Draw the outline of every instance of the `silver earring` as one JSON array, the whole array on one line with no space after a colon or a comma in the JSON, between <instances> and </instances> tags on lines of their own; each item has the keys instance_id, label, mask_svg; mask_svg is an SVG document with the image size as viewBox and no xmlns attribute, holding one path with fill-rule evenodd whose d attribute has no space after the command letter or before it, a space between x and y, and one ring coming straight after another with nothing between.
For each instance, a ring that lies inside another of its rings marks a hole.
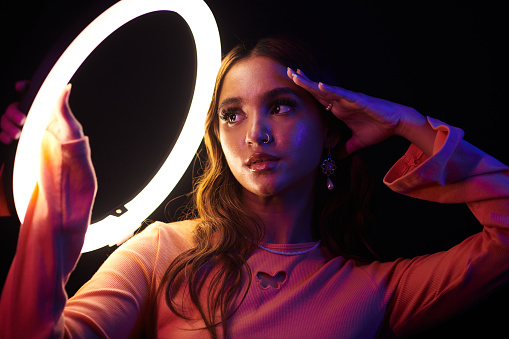
<instances>
[{"instance_id":1,"label":"silver earring","mask_svg":"<svg viewBox=\"0 0 509 339\"><path fill-rule=\"evenodd\" d=\"M322 170L322 171L327 177L327 188L331 191L334 187L334 185L331 179L330 180L330 175L332 175L336 169L337 168L335 162L331 159L331 155L330 148L329 146L328 152L328 156L323 162L321 166Z\"/></svg>"},{"instance_id":2,"label":"silver earring","mask_svg":"<svg viewBox=\"0 0 509 339\"><path fill-rule=\"evenodd\" d=\"M269 133L266 133L266 138L265 138L261 141L266 144L268 144L271 140Z\"/></svg>"}]
</instances>

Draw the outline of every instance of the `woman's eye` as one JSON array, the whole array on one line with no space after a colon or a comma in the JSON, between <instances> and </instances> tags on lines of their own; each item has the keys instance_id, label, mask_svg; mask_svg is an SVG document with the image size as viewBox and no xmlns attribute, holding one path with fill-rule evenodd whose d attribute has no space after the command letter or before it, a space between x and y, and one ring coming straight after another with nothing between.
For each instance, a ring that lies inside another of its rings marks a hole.
<instances>
[{"instance_id":1,"label":"woman's eye","mask_svg":"<svg viewBox=\"0 0 509 339\"><path fill-rule=\"evenodd\" d=\"M271 111L271 113L275 115L288 113L288 112L292 111L296 106L297 108L297 102L292 98L279 98L270 106L272 106Z\"/></svg>"},{"instance_id":2,"label":"woman's eye","mask_svg":"<svg viewBox=\"0 0 509 339\"><path fill-rule=\"evenodd\" d=\"M292 110L293 107L286 105L276 105L273 110L273 114L279 114L286 113Z\"/></svg>"},{"instance_id":3,"label":"woman's eye","mask_svg":"<svg viewBox=\"0 0 509 339\"><path fill-rule=\"evenodd\" d=\"M236 123L242 120L243 120L243 115L237 112L237 110L233 110L227 109L229 110L224 110L222 111L220 116L221 120L222 120L228 123Z\"/></svg>"}]
</instances>

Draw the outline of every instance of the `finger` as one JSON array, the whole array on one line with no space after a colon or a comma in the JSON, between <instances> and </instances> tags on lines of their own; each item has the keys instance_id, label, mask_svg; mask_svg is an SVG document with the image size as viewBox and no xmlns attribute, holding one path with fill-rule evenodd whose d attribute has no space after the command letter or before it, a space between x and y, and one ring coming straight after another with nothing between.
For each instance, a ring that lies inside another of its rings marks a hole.
<instances>
[{"instance_id":1,"label":"finger","mask_svg":"<svg viewBox=\"0 0 509 339\"><path fill-rule=\"evenodd\" d=\"M0 133L0 142L6 145L8 145L14 140L11 137L2 131Z\"/></svg>"},{"instance_id":2,"label":"finger","mask_svg":"<svg viewBox=\"0 0 509 339\"><path fill-rule=\"evenodd\" d=\"M296 72L290 69L289 74L291 71L291 77L295 83L309 92L328 110L331 110L337 117L341 119L338 115L337 107L343 107L352 110L362 110L366 108L368 104L367 98L371 98L367 96L368 95L347 90L343 88L327 85L321 82L318 83L311 80L300 70Z\"/></svg>"},{"instance_id":3,"label":"finger","mask_svg":"<svg viewBox=\"0 0 509 339\"><path fill-rule=\"evenodd\" d=\"M336 94L332 89L335 87L326 85L320 82L316 82L310 79L302 70L298 69L297 69L296 73L292 71L294 76L299 80L303 80L303 84L304 83L312 89L320 91L319 93L324 94L336 95ZM324 90L323 86L327 86L327 90Z\"/></svg>"},{"instance_id":4,"label":"finger","mask_svg":"<svg viewBox=\"0 0 509 339\"><path fill-rule=\"evenodd\" d=\"M365 94L352 91L336 86L331 86L320 82L318 85L319 89L324 92L336 95L348 101L353 102L358 102L366 98L367 97Z\"/></svg>"},{"instance_id":5,"label":"finger","mask_svg":"<svg viewBox=\"0 0 509 339\"><path fill-rule=\"evenodd\" d=\"M307 76L305 76L303 72L299 70L296 72L290 68L288 68L288 73L290 78L297 84L302 87L308 87L311 89L318 90L318 84L309 79Z\"/></svg>"},{"instance_id":6,"label":"finger","mask_svg":"<svg viewBox=\"0 0 509 339\"><path fill-rule=\"evenodd\" d=\"M70 83L64 89L59 98L57 102L56 108L54 113L58 122L60 126L60 139L64 141L79 139L83 137L83 130L81 125L75 117L70 107L69 103L69 99L72 86Z\"/></svg>"},{"instance_id":7,"label":"finger","mask_svg":"<svg viewBox=\"0 0 509 339\"><path fill-rule=\"evenodd\" d=\"M332 92L343 99L343 102L350 103L350 105L344 105L349 107L350 109L361 110L367 109L374 112L394 114L395 111L400 110L407 110L407 107L387 100L367 95L363 93L351 91L340 87L331 86L320 83L319 86L322 91L331 93Z\"/></svg>"},{"instance_id":8,"label":"finger","mask_svg":"<svg viewBox=\"0 0 509 339\"><path fill-rule=\"evenodd\" d=\"M302 76L308 80L312 81L311 80L306 74L305 76L305 74L302 70L298 69L297 70L297 74L301 75Z\"/></svg>"},{"instance_id":9,"label":"finger","mask_svg":"<svg viewBox=\"0 0 509 339\"><path fill-rule=\"evenodd\" d=\"M21 130L12 128L14 129L10 129L6 130L2 129L2 130L0 133L2 136L2 141L4 144L8 144L15 140L18 140L20 136Z\"/></svg>"},{"instance_id":10,"label":"finger","mask_svg":"<svg viewBox=\"0 0 509 339\"><path fill-rule=\"evenodd\" d=\"M3 116L2 115L2 119L7 119L11 121L13 123L19 126L21 126L25 123L26 117L24 113L19 110L19 102L14 102L16 103L11 103L7 108Z\"/></svg>"},{"instance_id":11,"label":"finger","mask_svg":"<svg viewBox=\"0 0 509 339\"><path fill-rule=\"evenodd\" d=\"M21 133L21 129L11 121L7 119L2 119L0 122L0 126L3 133L10 137L12 139L19 139L20 133Z\"/></svg>"},{"instance_id":12,"label":"finger","mask_svg":"<svg viewBox=\"0 0 509 339\"><path fill-rule=\"evenodd\" d=\"M72 120L74 117L71 110L69 103L69 99L72 86L71 84L68 84L61 93L58 99L56 107L60 108L56 111L59 113L59 118L61 118L67 122Z\"/></svg>"},{"instance_id":13,"label":"finger","mask_svg":"<svg viewBox=\"0 0 509 339\"><path fill-rule=\"evenodd\" d=\"M294 82L296 84L304 89L314 96L318 101L326 107L334 100L340 98L334 98L333 94L325 92L320 90L318 83L314 82L305 76L303 72L299 70L296 72L289 68L288 69L288 75Z\"/></svg>"},{"instance_id":14,"label":"finger","mask_svg":"<svg viewBox=\"0 0 509 339\"><path fill-rule=\"evenodd\" d=\"M30 82L31 81L25 80L20 80L22 81L17 81L15 84L15 89L18 93L25 94L28 89Z\"/></svg>"}]
</instances>

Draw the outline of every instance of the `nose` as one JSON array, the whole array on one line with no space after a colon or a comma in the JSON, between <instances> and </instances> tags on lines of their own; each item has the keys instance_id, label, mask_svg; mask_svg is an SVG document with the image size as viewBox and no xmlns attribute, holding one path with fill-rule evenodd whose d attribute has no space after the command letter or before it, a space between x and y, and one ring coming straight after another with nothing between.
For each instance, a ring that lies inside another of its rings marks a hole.
<instances>
[{"instance_id":1,"label":"nose","mask_svg":"<svg viewBox=\"0 0 509 339\"><path fill-rule=\"evenodd\" d=\"M271 127L269 122L266 118L258 116L258 114L254 114L251 119L249 129L246 136L246 144L253 144L260 145L272 143L274 140L273 136L271 132Z\"/></svg>"}]
</instances>

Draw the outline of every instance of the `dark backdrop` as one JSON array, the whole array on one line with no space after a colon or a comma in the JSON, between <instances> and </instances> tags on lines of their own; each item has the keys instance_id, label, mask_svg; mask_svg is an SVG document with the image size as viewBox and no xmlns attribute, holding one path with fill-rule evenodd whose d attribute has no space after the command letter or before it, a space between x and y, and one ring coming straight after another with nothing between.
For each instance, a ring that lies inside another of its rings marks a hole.
<instances>
[{"instance_id":1,"label":"dark backdrop","mask_svg":"<svg viewBox=\"0 0 509 339\"><path fill-rule=\"evenodd\" d=\"M506 61L507 26L502 19L502 3L455 1L436 3L429 2L335 1L308 2L261 0L207 0L219 25L224 53L242 40L270 34L290 32L312 43L330 58L345 88L384 98L416 108L420 112L465 129L467 140L504 162L509 164L506 136L506 87L501 75ZM138 25L126 25L106 47L96 51L87 61L91 71L80 69L74 77L71 105L90 136L100 184L97 207L93 211L98 218L130 197L158 167L167 150L159 144L171 145L188 106L193 84L194 60L193 44L184 22L172 13L155 14ZM384 174L406 149L408 142L396 137L362 152L376 179L377 207L381 225L372 235L376 249L384 260L419 255L447 249L482 229L464 205L440 205L396 195L380 184ZM15 80L31 78L43 58L52 50L54 43L84 23L83 19L99 13L116 1L67 1L56 0L35 3L5 2L1 5L1 65L0 102L2 109L18 98L12 88ZM474 334L490 337L504 336L504 321L509 314L506 308L509 292L506 288L475 308L417 337L460 337ZM83 255L67 286L71 295L83 284L114 249L106 247ZM171 221L186 199L177 197L190 191L193 168L190 168L176 189L162 206L150 218ZM3 268L10 262L17 228L5 226Z\"/></svg>"}]
</instances>

